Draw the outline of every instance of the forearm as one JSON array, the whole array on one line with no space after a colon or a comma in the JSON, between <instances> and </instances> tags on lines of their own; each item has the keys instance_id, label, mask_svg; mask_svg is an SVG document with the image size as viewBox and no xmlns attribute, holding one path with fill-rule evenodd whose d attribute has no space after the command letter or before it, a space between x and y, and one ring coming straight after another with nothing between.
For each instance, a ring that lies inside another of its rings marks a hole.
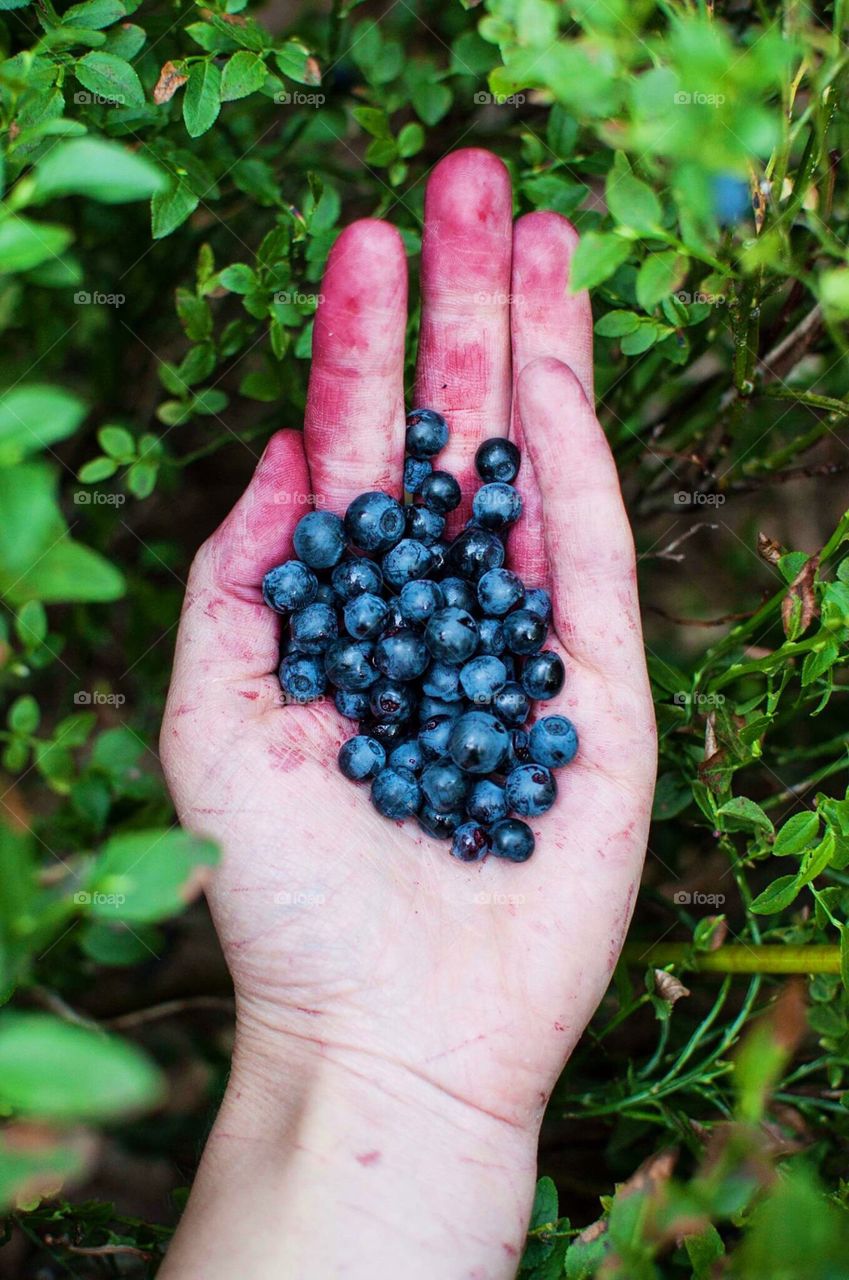
<instances>
[{"instance_id":1,"label":"forearm","mask_svg":"<svg viewBox=\"0 0 849 1280\"><path fill-rule=\"evenodd\" d=\"M290 1045L285 1056L260 1050L243 1039L238 1044L231 1079L182 1220L160 1274L162 1280L229 1280L242 1274L251 1280L349 1277L353 1280L468 1280L510 1280L518 1267L533 1195L537 1135L452 1098L427 1081L364 1055L331 1052L309 1044Z\"/></svg>"}]
</instances>

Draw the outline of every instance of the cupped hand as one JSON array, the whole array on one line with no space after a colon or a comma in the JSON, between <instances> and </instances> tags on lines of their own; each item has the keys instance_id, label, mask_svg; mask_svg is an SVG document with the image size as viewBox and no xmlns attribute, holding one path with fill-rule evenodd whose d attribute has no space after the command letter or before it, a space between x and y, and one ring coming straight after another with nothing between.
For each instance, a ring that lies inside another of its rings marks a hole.
<instances>
[{"instance_id":1,"label":"cupped hand","mask_svg":"<svg viewBox=\"0 0 849 1280\"><path fill-rule=\"evenodd\" d=\"M568 293L568 269L577 234L561 216L538 211L512 222L511 187L504 165L491 154L470 149L441 160L428 180L422 258L422 307L416 383L407 402L440 410L452 433L439 465L459 476L465 499L448 528L460 528L468 514L476 446L487 436L510 435L522 449L523 517L508 539L508 563L527 583L549 588L555 610L549 646L561 653L567 672L563 693L540 710L568 715L580 732L580 755L558 775L559 798L548 814L533 820L537 852L521 866L496 859L462 865L412 820L392 824L370 807L367 789L344 780L335 765L339 746L354 730L328 699L305 706L283 706L277 676L281 621L262 604L259 585L267 569L291 556L293 526L314 505L343 514L352 497L372 488L402 494L405 418L403 355L407 314L407 270L401 238L388 223L354 222L336 240L321 284L305 430L285 429L273 436L243 497L195 557L186 597L162 738L162 760L183 825L216 838L223 852L208 898L235 985L239 1026L266 1053L291 1042L336 1058L398 1069L489 1115L532 1128L560 1070L605 990L627 929L644 856L655 768L654 725L641 642L633 547L614 464L592 408L591 314L587 295Z\"/></svg>"}]
</instances>

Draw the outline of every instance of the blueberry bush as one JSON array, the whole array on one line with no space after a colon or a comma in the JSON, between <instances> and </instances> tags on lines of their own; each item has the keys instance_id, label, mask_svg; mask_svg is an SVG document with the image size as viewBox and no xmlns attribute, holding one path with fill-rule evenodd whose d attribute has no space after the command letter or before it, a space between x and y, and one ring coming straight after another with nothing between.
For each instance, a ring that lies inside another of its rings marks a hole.
<instances>
[{"instance_id":1,"label":"blueberry bush","mask_svg":"<svg viewBox=\"0 0 849 1280\"><path fill-rule=\"evenodd\" d=\"M847 16L844 1L494 0L424 4L248 7L246 0L82 0L0 0L0 666L3 687L0 939L0 1195L6 1224L0 1274L17 1277L154 1275L187 1189L227 1068L233 1007L199 891L217 850L176 828L155 752L177 614L191 553L233 500L272 429L301 421L320 271L339 227L352 216L387 216L401 228L415 280L425 174L451 148L481 144L502 155L513 177L517 212L549 207L570 217L583 233L571 285L593 289L599 412L614 449L635 531L661 746L660 774L643 892L613 985L552 1099L542 1136L541 1180L521 1273L524 1280L709 1280L714 1277L836 1280L848 1267L849 883L846 703L849 624L849 515L844 514L847 423Z\"/></svg>"}]
</instances>

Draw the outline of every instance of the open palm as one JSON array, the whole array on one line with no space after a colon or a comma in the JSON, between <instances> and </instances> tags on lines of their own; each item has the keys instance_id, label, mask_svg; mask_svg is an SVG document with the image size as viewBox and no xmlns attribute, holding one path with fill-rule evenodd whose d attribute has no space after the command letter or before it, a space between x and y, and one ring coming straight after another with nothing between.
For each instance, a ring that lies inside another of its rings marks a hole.
<instances>
[{"instance_id":1,"label":"open palm","mask_svg":"<svg viewBox=\"0 0 849 1280\"><path fill-rule=\"evenodd\" d=\"M627 928L644 854L655 766L654 726L642 652L632 542L611 457L592 409L591 319L588 298L567 291L568 264L576 233L558 214L534 213L512 223L510 183L502 163L486 152L464 150L440 162L428 181L424 230L421 327L414 403L442 411L453 433L438 465L458 475L465 496L448 529L461 527L468 514L475 449L484 436L509 435L521 446L524 515L508 541L508 563L529 584L547 586L555 602L551 640L567 666L565 689L543 712L567 714L580 731L580 755L559 776L559 800L533 827L538 847L528 863L459 863L412 821L389 823L370 807L367 790L345 781L336 768L337 748L354 730L327 699L307 706L282 706L277 675L281 621L262 605L259 586L265 570L291 556L293 526L313 504L341 513L365 489L402 493L404 430L403 355L407 305L406 264L400 236L385 222L359 221L342 232L330 256L318 309L305 433L284 429L272 439L244 496L196 557L187 593L161 745L167 775L183 824L218 839L224 854L209 894L214 919L232 972L240 1020L280 1035L319 1041L328 1052L376 1055L495 1115L523 1121L538 1111L606 986Z\"/></svg>"}]
</instances>

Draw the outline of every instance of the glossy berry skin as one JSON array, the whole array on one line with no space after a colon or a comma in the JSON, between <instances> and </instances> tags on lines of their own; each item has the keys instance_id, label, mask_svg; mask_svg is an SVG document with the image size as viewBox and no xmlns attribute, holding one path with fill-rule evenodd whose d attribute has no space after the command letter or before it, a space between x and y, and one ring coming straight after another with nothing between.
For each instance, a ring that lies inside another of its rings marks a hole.
<instances>
[{"instance_id":1,"label":"glossy berry skin","mask_svg":"<svg viewBox=\"0 0 849 1280\"><path fill-rule=\"evenodd\" d=\"M337 601L337 596L331 584L327 583L319 583L314 599L314 603L325 603L335 607Z\"/></svg>"},{"instance_id":2,"label":"glossy berry skin","mask_svg":"<svg viewBox=\"0 0 849 1280\"><path fill-rule=\"evenodd\" d=\"M354 781L362 781L373 778L386 764L386 753L384 747L374 739L365 735L358 735L344 742L338 754L338 762L340 770L347 779Z\"/></svg>"},{"instance_id":3,"label":"glossy berry skin","mask_svg":"<svg viewBox=\"0 0 849 1280\"><path fill-rule=\"evenodd\" d=\"M505 781L505 792L509 809L522 816L538 816L550 809L555 801L557 793L556 783L553 775L548 768L539 764L532 763L519 766L508 774Z\"/></svg>"},{"instance_id":4,"label":"glossy berry skin","mask_svg":"<svg viewBox=\"0 0 849 1280\"><path fill-rule=\"evenodd\" d=\"M345 629L355 639L369 639L377 637L385 627L388 611L387 603L378 596L369 592L355 596L345 604L343 614Z\"/></svg>"},{"instance_id":5,"label":"glossy berry skin","mask_svg":"<svg viewBox=\"0 0 849 1280\"><path fill-rule=\"evenodd\" d=\"M293 653L283 659L279 668L279 677L280 683L289 700L296 703L307 703L321 696L326 688L326 679L322 659L318 656Z\"/></svg>"},{"instance_id":6,"label":"glossy berry skin","mask_svg":"<svg viewBox=\"0 0 849 1280\"><path fill-rule=\"evenodd\" d=\"M484 655L499 656L503 653L506 646L502 624L499 619L487 617L478 622L479 636L478 655Z\"/></svg>"},{"instance_id":7,"label":"glossy berry skin","mask_svg":"<svg viewBox=\"0 0 849 1280\"><path fill-rule=\"evenodd\" d=\"M366 641L341 639L330 645L325 656L325 666L327 677L338 688L348 691L361 691L370 687L378 678L378 673L371 661L374 647Z\"/></svg>"},{"instance_id":8,"label":"glossy berry skin","mask_svg":"<svg viewBox=\"0 0 849 1280\"><path fill-rule=\"evenodd\" d=\"M467 800L466 807L469 817L479 823L490 825L506 817L508 809L504 788L490 779L482 779L473 785Z\"/></svg>"},{"instance_id":9,"label":"glossy berry skin","mask_svg":"<svg viewBox=\"0 0 849 1280\"><path fill-rule=\"evenodd\" d=\"M448 607L438 610L428 621L425 631L425 642L430 653L436 660L453 664L460 664L469 659L476 650L478 641L478 630L476 621L471 614L460 608Z\"/></svg>"},{"instance_id":10,"label":"glossy berry skin","mask_svg":"<svg viewBox=\"0 0 849 1280\"><path fill-rule=\"evenodd\" d=\"M534 724L530 731L529 737L531 757L533 761L549 768L558 768L567 765L576 755L578 747L578 736L574 726L568 718L558 715L543 717Z\"/></svg>"},{"instance_id":11,"label":"glossy berry skin","mask_svg":"<svg viewBox=\"0 0 849 1280\"><path fill-rule=\"evenodd\" d=\"M443 516L457 508L461 500L461 489L455 477L446 471L434 471L423 481L420 492L425 507Z\"/></svg>"},{"instance_id":12,"label":"glossy berry skin","mask_svg":"<svg viewBox=\"0 0 849 1280\"><path fill-rule=\"evenodd\" d=\"M490 852L491 844L489 834L479 822L471 821L463 823L455 829L452 841L451 854L460 861L469 862L482 860Z\"/></svg>"},{"instance_id":13,"label":"glossy berry skin","mask_svg":"<svg viewBox=\"0 0 849 1280\"><path fill-rule=\"evenodd\" d=\"M404 538L384 556L382 564L385 581L398 590L412 580L426 577L431 567L432 557L428 547L414 539Z\"/></svg>"},{"instance_id":14,"label":"glossy berry skin","mask_svg":"<svg viewBox=\"0 0 849 1280\"><path fill-rule=\"evenodd\" d=\"M352 720L360 721L369 714L369 699L367 693L337 689L334 696L334 703L340 714Z\"/></svg>"},{"instance_id":15,"label":"glossy berry skin","mask_svg":"<svg viewBox=\"0 0 849 1280\"><path fill-rule=\"evenodd\" d=\"M520 518L522 507L522 499L517 490L510 485L499 482L493 482L484 485L475 492L472 505L473 517L479 527L496 532L506 529Z\"/></svg>"},{"instance_id":16,"label":"glossy berry skin","mask_svg":"<svg viewBox=\"0 0 849 1280\"><path fill-rule=\"evenodd\" d=\"M547 637L548 626L539 615L523 608L514 611L505 618L503 623L505 640L508 649L515 654L526 655L538 652Z\"/></svg>"},{"instance_id":17,"label":"glossy berry skin","mask_svg":"<svg viewBox=\"0 0 849 1280\"><path fill-rule=\"evenodd\" d=\"M438 760L427 765L422 774L420 783L424 797L436 810L455 810L463 807L469 791L470 783L468 776L449 760Z\"/></svg>"},{"instance_id":18,"label":"glossy berry skin","mask_svg":"<svg viewBox=\"0 0 849 1280\"><path fill-rule=\"evenodd\" d=\"M429 802L424 801L418 813L418 822L423 830L437 839L450 839L463 821L464 816L461 810L442 811L435 809Z\"/></svg>"},{"instance_id":19,"label":"glossy berry skin","mask_svg":"<svg viewBox=\"0 0 849 1280\"><path fill-rule=\"evenodd\" d=\"M312 511L303 516L297 524L293 537L293 545L298 557L312 569L330 569L341 560L345 550L345 532L342 520L333 513L325 511Z\"/></svg>"},{"instance_id":20,"label":"glossy berry skin","mask_svg":"<svg viewBox=\"0 0 849 1280\"><path fill-rule=\"evenodd\" d=\"M468 699L477 705L488 705L492 702L497 690L504 684L507 678L506 668L501 660L494 656L480 656L472 659L461 668L460 681L463 691Z\"/></svg>"},{"instance_id":21,"label":"glossy berry skin","mask_svg":"<svg viewBox=\"0 0 849 1280\"><path fill-rule=\"evenodd\" d=\"M466 708L462 696L454 700L447 700L427 695L423 695L418 704L418 711L419 719L422 724L434 716L446 717L453 722L463 714Z\"/></svg>"},{"instance_id":22,"label":"glossy berry skin","mask_svg":"<svg viewBox=\"0 0 849 1280\"><path fill-rule=\"evenodd\" d=\"M445 524L445 517L424 506L410 506L406 507L406 531L409 538L416 540L431 548L441 539Z\"/></svg>"},{"instance_id":23,"label":"glossy berry skin","mask_svg":"<svg viewBox=\"0 0 849 1280\"><path fill-rule=\"evenodd\" d=\"M542 701L548 700L556 696L562 689L565 678L565 670L563 662L557 654L550 650L546 650L541 653L533 655L526 661L521 678L522 686L531 698Z\"/></svg>"},{"instance_id":24,"label":"glossy berry skin","mask_svg":"<svg viewBox=\"0 0 849 1280\"><path fill-rule=\"evenodd\" d=\"M440 585L443 595L444 605L448 607L457 608L473 614L477 607L477 600L474 588L466 581L460 577L450 576L443 579Z\"/></svg>"},{"instance_id":25,"label":"glossy berry skin","mask_svg":"<svg viewBox=\"0 0 849 1280\"><path fill-rule=\"evenodd\" d=\"M405 491L411 494L417 494L420 490L422 482L432 472L432 465L430 461L409 457L405 460L404 471L404 485Z\"/></svg>"},{"instance_id":26,"label":"glossy berry skin","mask_svg":"<svg viewBox=\"0 0 849 1280\"><path fill-rule=\"evenodd\" d=\"M265 603L279 614L303 608L315 599L319 584L316 576L308 566L299 560L291 560L269 570L264 576L262 584L262 593Z\"/></svg>"},{"instance_id":27,"label":"glossy berry skin","mask_svg":"<svg viewBox=\"0 0 849 1280\"><path fill-rule=\"evenodd\" d=\"M432 576L436 576L442 573L445 563L447 552L450 544L444 540L441 540L429 545L431 553L432 559L430 572Z\"/></svg>"},{"instance_id":28,"label":"glossy berry skin","mask_svg":"<svg viewBox=\"0 0 849 1280\"><path fill-rule=\"evenodd\" d=\"M433 661L427 671L422 684L423 692L430 697L451 702L462 698L462 691L459 686L460 666L439 661Z\"/></svg>"},{"instance_id":29,"label":"glossy berry skin","mask_svg":"<svg viewBox=\"0 0 849 1280\"><path fill-rule=\"evenodd\" d=\"M489 570L483 574L477 584L477 595L479 604L484 613L491 616L503 617L518 605L524 595L524 587L520 578L514 573L502 567Z\"/></svg>"},{"instance_id":30,"label":"glossy berry skin","mask_svg":"<svg viewBox=\"0 0 849 1280\"><path fill-rule=\"evenodd\" d=\"M386 553L404 536L405 524L404 508L394 497L382 491L370 491L356 497L347 508L344 523L344 529L351 544L363 551L371 553Z\"/></svg>"},{"instance_id":31,"label":"glossy berry skin","mask_svg":"<svg viewBox=\"0 0 849 1280\"><path fill-rule=\"evenodd\" d=\"M407 427L405 444L407 454L417 460L428 460L441 451L447 443L449 433L445 418L436 411L428 409L415 409L408 414L406 420Z\"/></svg>"},{"instance_id":32,"label":"glossy berry skin","mask_svg":"<svg viewBox=\"0 0 849 1280\"><path fill-rule=\"evenodd\" d=\"M293 613L290 624L291 636L295 649L304 653L313 654L324 652L332 641L338 639L338 628L336 612L330 605L314 602Z\"/></svg>"},{"instance_id":33,"label":"glossy berry skin","mask_svg":"<svg viewBox=\"0 0 849 1280\"><path fill-rule=\"evenodd\" d=\"M396 769L405 769L417 776L425 766L425 758L420 743L414 739L407 739L392 749L388 759L389 766Z\"/></svg>"},{"instance_id":34,"label":"glossy berry skin","mask_svg":"<svg viewBox=\"0 0 849 1280\"><path fill-rule=\"evenodd\" d=\"M492 854L514 862L525 862L534 853L535 839L530 827L519 819L509 818L501 821L492 826L489 832Z\"/></svg>"},{"instance_id":35,"label":"glossy berry skin","mask_svg":"<svg viewBox=\"0 0 849 1280\"><path fill-rule=\"evenodd\" d=\"M525 723L530 712L531 703L529 698L518 682L508 681L497 691L493 699L492 710L504 724L511 728L517 728Z\"/></svg>"},{"instance_id":36,"label":"glossy berry skin","mask_svg":"<svg viewBox=\"0 0 849 1280\"><path fill-rule=\"evenodd\" d=\"M408 681L416 679L426 670L429 659L428 649L422 637L410 628L403 628L391 633L384 633L376 645L374 656L374 662L379 671L393 680Z\"/></svg>"},{"instance_id":37,"label":"glossy berry skin","mask_svg":"<svg viewBox=\"0 0 849 1280\"><path fill-rule=\"evenodd\" d=\"M418 740L426 760L440 759L447 755L449 742L455 721L450 715L433 715L423 722L419 735Z\"/></svg>"},{"instance_id":38,"label":"glossy berry skin","mask_svg":"<svg viewBox=\"0 0 849 1280\"><path fill-rule=\"evenodd\" d=\"M493 716L485 712L471 711L461 716L453 725L449 741L449 754L456 765L467 772L475 774L491 773L498 769L509 749L509 737L504 725Z\"/></svg>"},{"instance_id":39,"label":"glossy berry skin","mask_svg":"<svg viewBox=\"0 0 849 1280\"><path fill-rule=\"evenodd\" d=\"M406 625L400 608L400 601L396 596L386 602L388 607L386 619L383 630L384 635L402 628Z\"/></svg>"},{"instance_id":40,"label":"glossy berry skin","mask_svg":"<svg viewBox=\"0 0 849 1280\"><path fill-rule=\"evenodd\" d=\"M550 622L552 615L552 606L551 599L547 591L540 587L533 587L525 590L522 607L540 616L546 623Z\"/></svg>"},{"instance_id":41,"label":"glossy berry skin","mask_svg":"<svg viewBox=\"0 0 849 1280\"><path fill-rule=\"evenodd\" d=\"M413 774L405 770L386 767L379 772L372 783L371 798L374 807L385 817L397 820L412 816L419 807L421 800L421 793L419 785Z\"/></svg>"},{"instance_id":42,"label":"glossy berry skin","mask_svg":"<svg viewBox=\"0 0 849 1280\"><path fill-rule=\"evenodd\" d=\"M338 599L344 603L362 594L368 593L376 596L380 593L383 582L380 567L373 561L364 556L342 560L334 569L331 576L332 587Z\"/></svg>"},{"instance_id":43,"label":"glossy berry skin","mask_svg":"<svg viewBox=\"0 0 849 1280\"><path fill-rule=\"evenodd\" d=\"M531 763L529 735L524 729L516 729L511 731L509 748L502 766L502 771L508 773L524 764Z\"/></svg>"},{"instance_id":44,"label":"glossy berry skin","mask_svg":"<svg viewBox=\"0 0 849 1280\"><path fill-rule=\"evenodd\" d=\"M360 722L360 731L375 738L389 751L404 740L409 731L407 723L404 722L379 720L369 716Z\"/></svg>"},{"instance_id":45,"label":"glossy berry skin","mask_svg":"<svg viewBox=\"0 0 849 1280\"><path fill-rule=\"evenodd\" d=\"M476 584L486 571L503 566L505 555L505 547L496 534L484 529L468 528L461 532L451 545L446 555L446 564L451 573L472 583Z\"/></svg>"},{"instance_id":46,"label":"glossy berry skin","mask_svg":"<svg viewBox=\"0 0 849 1280\"><path fill-rule=\"evenodd\" d=\"M402 587L399 599L400 609L405 621L415 624L423 624L442 606L442 594L438 584L428 580L416 579L407 583Z\"/></svg>"},{"instance_id":47,"label":"glossy berry skin","mask_svg":"<svg viewBox=\"0 0 849 1280\"><path fill-rule=\"evenodd\" d=\"M512 441L502 437L493 437L482 442L475 453L475 466L478 474L485 483L498 481L508 483L515 479L520 467L521 459L520 451Z\"/></svg>"},{"instance_id":48,"label":"glossy berry skin","mask_svg":"<svg viewBox=\"0 0 849 1280\"><path fill-rule=\"evenodd\" d=\"M375 719L391 723L398 723L408 720L414 711L414 695L409 685L383 676L370 687L369 694L370 710Z\"/></svg>"}]
</instances>

